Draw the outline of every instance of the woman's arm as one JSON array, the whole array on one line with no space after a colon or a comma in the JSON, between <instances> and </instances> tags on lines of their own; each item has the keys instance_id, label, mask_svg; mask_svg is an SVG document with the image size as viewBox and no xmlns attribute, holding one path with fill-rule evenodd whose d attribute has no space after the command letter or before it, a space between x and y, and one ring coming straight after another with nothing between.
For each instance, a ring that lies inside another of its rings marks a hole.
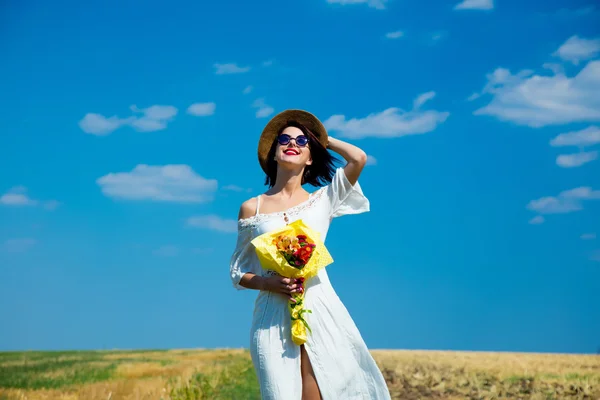
<instances>
[{"instance_id":1,"label":"woman's arm","mask_svg":"<svg viewBox=\"0 0 600 400\"><path fill-rule=\"evenodd\" d=\"M253 273L247 272L241 278L239 282L240 285L246 288L264 291L270 291L283 294L291 297L291 294L303 290L301 283L294 282L290 279L279 276L266 277L262 277ZM238 215L239 220L251 217L255 213L257 202L256 196L241 204Z\"/></svg>"},{"instance_id":2,"label":"woman's arm","mask_svg":"<svg viewBox=\"0 0 600 400\"><path fill-rule=\"evenodd\" d=\"M249 289L262 290L266 290L265 284L266 282L265 278L259 276L252 273L245 273L242 277L239 283L240 285Z\"/></svg>"},{"instance_id":3,"label":"woman's arm","mask_svg":"<svg viewBox=\"0 0 600 400\"><path fill-rule=\"evenodd\" d=\"M240 280L240 285L250 289L265 291L269 291L282 294L293 300L292 294L294 293L304 291L302 282L297 281L293 279L280 276L263 277L250 273L245 273Z\"/></svg>"},{"instance_id":4,"label":"woman's arm","mask_svg":"<svg viewBox=\"0 0 600 400\"><path fill-rule=\"evenodd\" d=\"M347 161L347 165L344 167L344 171L347 178L352 185L356 183L367 161L367 155L363 150L356 146L338 139L329 136L328 148L342 156Z\"/></svg>"}]
</instances>

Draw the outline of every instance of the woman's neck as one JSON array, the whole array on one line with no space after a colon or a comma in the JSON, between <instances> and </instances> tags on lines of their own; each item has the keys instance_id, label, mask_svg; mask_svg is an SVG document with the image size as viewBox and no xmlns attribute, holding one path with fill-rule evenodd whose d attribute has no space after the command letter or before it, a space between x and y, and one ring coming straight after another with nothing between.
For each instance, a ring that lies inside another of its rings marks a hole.
<instances>
[{"instance_id":1,"label":"woman's neck","mask_svg":"<svg viewBox=\"0 0 600 400\"><path fill-rule=\"evenodd\" d=\"M279 193L286 198L291 198L299 192L297 191L303 191L302 184L302 180L303 170L296 171L292 170L286 170L279 168L277 174L276 181L275 185L266 193L273 194Z\"/></svg>"}]
</instances>

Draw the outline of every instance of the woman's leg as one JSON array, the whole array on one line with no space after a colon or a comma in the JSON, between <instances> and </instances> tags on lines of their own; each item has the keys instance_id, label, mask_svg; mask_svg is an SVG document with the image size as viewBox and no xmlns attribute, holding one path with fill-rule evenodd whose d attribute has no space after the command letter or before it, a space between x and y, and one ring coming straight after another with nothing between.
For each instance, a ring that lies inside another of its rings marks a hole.
<instances>
[{"instance_id":1,"label":"woman's leg","mask_svg":"<svg viewBox=\"0 0 600 400\"><path fill-rule=\"evenodd\" d=\"M322 398L320 392L310 360L306 351L303 344L301 346L301 364L302 386L302 400L321 400Z\"/></svg>"}]
</instances>

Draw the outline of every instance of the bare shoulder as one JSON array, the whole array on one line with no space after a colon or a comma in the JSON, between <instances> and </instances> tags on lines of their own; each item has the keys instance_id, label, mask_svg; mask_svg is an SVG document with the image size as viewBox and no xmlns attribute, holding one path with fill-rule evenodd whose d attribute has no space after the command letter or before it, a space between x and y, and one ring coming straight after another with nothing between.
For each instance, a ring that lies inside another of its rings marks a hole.
<instances>
[{"instance_id":1,"label":"bare shoulder","mask_svg":"<svg viewBox=\"0 0 600 400\"><path fill-rule=\"evenodd\" d=\"M252 197L241 204L239 212L238 219L243 219L248 218L255 215L257 203L257 199L256 197Z\"/></svg>"}]
</instances>

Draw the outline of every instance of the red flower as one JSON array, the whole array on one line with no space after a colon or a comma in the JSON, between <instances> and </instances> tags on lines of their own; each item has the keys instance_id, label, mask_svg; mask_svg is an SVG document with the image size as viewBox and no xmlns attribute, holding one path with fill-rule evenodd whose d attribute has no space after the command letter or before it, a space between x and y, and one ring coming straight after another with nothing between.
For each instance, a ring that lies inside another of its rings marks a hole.
<instances>
[{"instance_id":1,"label":"red flower","mask_svg":"<svg viewBox=\"0 0 600 400\"><path fill-rule=\"evenodd\" d=\"M312 254L312 248L307 246L299 249L296 253L296 257L300 259L304 264L306 264L310 258Z\"/></svg>"}]
</instances>

